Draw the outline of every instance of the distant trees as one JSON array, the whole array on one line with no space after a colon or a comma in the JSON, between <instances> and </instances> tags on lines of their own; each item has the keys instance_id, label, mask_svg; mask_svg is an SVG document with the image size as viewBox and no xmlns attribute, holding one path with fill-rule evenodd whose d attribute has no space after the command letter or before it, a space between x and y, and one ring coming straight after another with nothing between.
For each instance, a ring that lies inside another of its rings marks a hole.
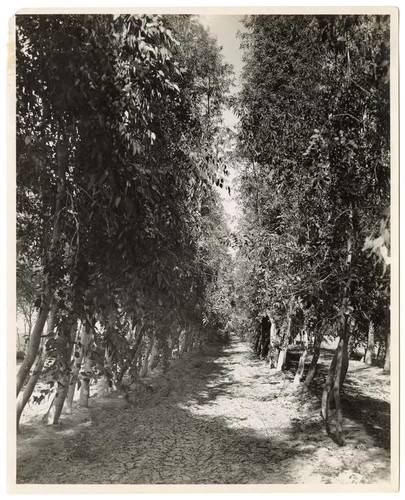
<instances>
[{"instance_id":1,"label":"distant trees","mask_svg":"<svg viewBox=\"0 0 405 500\"><path fill-rule=\"evenodd\" d=\"M145 375L151 364L147 358L164 365L177 353L221 336L224 331L228 297L226 293L227 231L214 183L224 173L217 146L221 131L220 114L230 82L231 69L223 63L218 46L197 21L190 16L22 15L17 17L17 184L18 294L27 298L25 283L35 283L36 322L32 329L26 356L17 375L17 395L37 375L44 354L50 361L45 369L51 385L57 387L46 421L56 424L67 396L70 411L73 387L81 385L81 403L86 406L90 381L97 372L103 376L105 390L122 384L124 377ZM29 394L19 398L19 418Z\"/></svg>"},{"instance_id":2,"label":"distant trees","mask_svg":"<svg viewBox=\"0 0 405 500\"><path fill-rule=\"evenodd\" d=\"M349 341L369 338L369 350L377 330L380 341L389 357L389 224L390 154L389 103L389 18L384 16L250 16L245 21L246 32L242 38L245 54L243 85L235 106L240 118L240 153L244 160L240 175L240 198L243 211L239 239L243 243L239 258L239 296L251 322L253 339L259 339L263 317L269 317L274 329L268 354L262 351L280 369L287 348L301 331L304 344L312 346L313 357L304 384L309 384L316 367L321 340L326 335L338 336L339 342L325 387L321 413L328 421L330 401L334 400L337 411L337 441L343 443L340 392L347 369Z\"/></svg>"}]
</instances>

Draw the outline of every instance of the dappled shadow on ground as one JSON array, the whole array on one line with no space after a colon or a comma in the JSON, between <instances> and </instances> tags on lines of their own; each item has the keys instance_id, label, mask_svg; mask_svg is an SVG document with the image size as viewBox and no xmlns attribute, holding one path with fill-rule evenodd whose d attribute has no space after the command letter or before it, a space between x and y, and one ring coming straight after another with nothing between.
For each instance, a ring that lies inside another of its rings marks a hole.
<instances>
[{"instance_id":1,"label":"dappled shadow on ground","mask_svg":"<svg viewBox=\"0 0 405 500\"><path fill-rule=\"evenodd\" d=\"M388 399L389 393L389 375L383 373L380 368L367 366L363 362L350 360L348 372L342 390L341 398L344 418L350 420L358 424L376 446L389 450L390 446L390 403ZM334 351L330 349L322 349L320 359L315 377L309 388L308 392L320 402L325 382Z\"/></svg>"},{"instance_id":2,"label":"dappled shadow on ground","mask_svg":"<svg viewBox=\"0 0 405 500\"><path fill-rule=\"evenodd\" d=\"M155 389L155 394L127 402L116 394L106 398L94 398L91 407L92 424L71 434L59 435L60 444L57 457L38 441L35 463L22 453L18 465L18 483L52 483L175 484L234 484L343 483L379 482L387 477L388 465L387 453L374 445L364 444L361 437L353 431L347 447L343 450L330 440L321 421L317 396L310 394L295 394L288 384L289 378L268 368L264 362L252 358L248 347L234 339L229 345L203 354L195 353L179 361L157 379L148 379Z\"/></svg>"},{"instance_id":3,"label":"dappled shadow on ground","mask_svg":"<svg viewBox=\"0 0 405 500\"><path fill-rule=\"evenodd\" d=\"M388 402L361 394L354 390L350 379L346 381L342 398L342 403L344 407L345 416L350 419L362 424L367 432L375 441L376 445L388 450L390 449L390 405Z\"/></svg>"}]
</instances>

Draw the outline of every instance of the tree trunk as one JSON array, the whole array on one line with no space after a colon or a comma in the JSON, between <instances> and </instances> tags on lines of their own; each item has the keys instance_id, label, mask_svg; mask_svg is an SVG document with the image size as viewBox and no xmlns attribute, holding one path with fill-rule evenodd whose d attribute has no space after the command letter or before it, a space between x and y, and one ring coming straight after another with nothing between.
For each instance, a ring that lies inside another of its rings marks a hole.
<instances>
[{"instance_id":1,"label":"tree trunk","mask_svg":"<svg viewBox=\"0 0 405 500\"><path fill-rule=\"evenodd\" d=\"M343 420L340 394L348 368L348 344L349 336L347 330L348 326L347 325L348 320L346 316L344 319L343 332L339 340L339 343L333 357L322 397L322 405L321 414L327 425L327 429L329 430L329 417L330 403L333 396L335 402L337 422L335 439L339 445L344 445L343 430Z\"/></svg>"},{"instance_id":2,"label":"tree trunk","mask_svg":"<svg viewBox=\"0 0 405 500\"><path fill-rule=\"evenodd\" d=\"M180 353L182 346L182 336L183 332L181 329L177 339L177 359L179 359L181 355Z\"/></svg>"},{"instance_id":3,"label":"tree trunk","mask_svg":"<svg viewBox=\"0 0 405 500\"><path fill-rule=\"evenodd\" d=\"M65 411L68 415L72 413L72 409L73 401L77 383L78 382L80 369L82 365L84 354L87 350L91 342L92 336L92 330L89 324L86 324L79 330L78 345L80 341L79 349L75 351L75 356L73 360L73 364L72 373L71 373L68 391L65 403Z\"/></svg>"},{"instance_id":4,"label":"tree trunk","mask_svg":"<svg viewBox=\"0 0 405 500\"><path fill-rule=\"evenodd\" d=\"M28 375L38 353L41 341L41 338L51 305L52 299L52 291L50 287L48 278L46 278L45 290L43 296L40 310L30 337L26 355L17 375L17 380L16 395L18 395ZM58 169L57 178L58 176L57 193L55 203L55 210L53 227L52 232L51 248L47 259L52 260L55 248L59 240L61 233L61 221L60 214L62 207L62 203L65 196L65 173L68 150L68 146L65 136L62 141L59 136L57 139L56 154Z\"/></svg>"},{"instance_id":5,"label":"tree trunk","mask_svg":"<svg viewBox=\"0 0 405 500\"><path fill-rule=\"evenodd\" d=\"M262 332L262 338L261 353L260 353L262 358L266 359L267 356L269 352L270 343L271 339L271 323L267 315L266 316L262 318L261 326Z\"/></svg>"},{"instance_id":6,"label":"tree trunk","mask_svg":"<svg viewBox=\"0 0 405 500\"><path fill-rule=\"evenodd\" d=\"M291 316L291 304L290 304L287 329L283 333L281 345L278 357L277 366L276 371L282 371L286 360L287 353L288 347L288 343L290 338L291 330L291 325L292 321Z\"/></svg>"},{"instance_id":7,"label":"tree trunk","mask_svg":"<svg viewBox=\"0 0 405 500\"><path fill-rule=\"evenodd\" d=\"M107 392L110 392L113 386L113 371L112 367L114 352L113 346L112 342L108 341L105 347L104 366L104 370L103 377L105 384Z\"/></svg>"},{"instance_id":8,"label":"tree trunk","mask_svg":"<svg viewBox=\"0 0 405 500\"><path fill-rule=\"evenodd\" d=\"M381 350L382 344L380 340L378 343L378 347L377 351L376 358L378 361L381 359Z\"/></svg>"},{"instance_id":9,"label":"tree trunk","mask_svg":"<svg viewBox=\"0 0 405 500\"><path fill-rule=\"evenodd\" d=\"M318 362L322 340L322 336L319 331L317 333L314 340L314 350L309 369L304 382L304 388L308 388L313 379L315 375L318 363Z\"/></svg>"},{"instance_id":10,"label":"tree trunk","mask_svg":"<svg viewBox=\"0 0 405 500\"><path fill-rule=\"evenodd\" d=\"M342 365L341 372L339 377L339 381L340 391L341 391L345 380L348 369L349 361L348 348L349 342L349 336L347 332L346 331L346 335L344 339L343 349L342 356Z\"/></svg>"},{"instance_id":11,"label":"tree trunk","mask_svg":"<svg viewBox=\"0 0 405 500\"><path fill-rule=\"evenodd\" d=\"M49 425L56 425L59 421L60 416L62 412L63 405L67 394L68 388L69 377L66 375L57 382L57 391L55 395L47 412L43 418L43 422Z\"/></svg>"},{"instance_id":12,"label":"tree trunk","mask_svg":"<svg viewBox=\"0 0 405 500\"><path fill-rule=\"evenodd\" d=\"M335 440L340 445L344 445L343 432L343 420L340 394L348 368L348 347L350 335L349 330L349 317L347 312L343 317L342 332L340 336L339 343L333 358L322 398L322 408L321 413L326 422L328 433L329 431L329 412L331 397L333 395L336 408L336 416L337 418ZM350 233L347 242L347 255L346 262L347 272L349 276L353 265L353 256L355 256L357 220L357 216L355 209L352 203L349 216L350 218ZM342 303L343 309L348 309L350 302L350 293L348 283L345 288Z\"/></svg>"},{"instance_id":13,"label":"tree trunk","mask_svg":"<svg viewBox=\"0 0 405 500\"><path fill-rule=\"evenodd\" d=\"M173 352L175 353L176 349L177 351L177 355L180 347L179 344L180 331L181 330L177 329L174 335L172 344L173 346Z\"/></svg>"},{"instance_id":14,"label":"tree trunk","mask_svg":"<svg viewBox=\"0 0 405 500\"><path fill-rule=\"evenodd\" d=\"M270 338L268 354L266 359L267 359L270 365L270 368L275 368L277 365L275 358L273 344L272 339L275 339L277 335L277 330L276 325L274 319L270 318L269 317L270 325L270 332L269 336Z\"/></svg>"},{"instance_id":15,"label":"tree trunk","mask_svg":"<svg viewBox=\"0 0 405 500\"><path fill-rule=\"evenodd\" d=\"M69 387L70 373L70 369L72 353L75 337L76 339L77 323L77 319L75 319L72 324L69 334L70 334L66 339L66 352L63 361L64 361L65 369L63 374L57 382L57 391L48 410L43 419L44 422L49 425L54 425L58 423L68 391Z\"/></svg>"},{"instance_id":16,"label":"tree trunk","mask_svg":"<svg viewBox=\"0 0 405 500\"><path fill-rule=\"evenodd\" d=\"M80 379L81 379L81 384L79 400L79 406L88 408L88 401L90 393L90 383L92 368L92 362L89 345L84 355L84 359L83 366Z\"/></svg>"},{"instance_id":17,"label":"tree trunk","mask_svg":"<svg viewBox=\"0 0 405 500\"><path fill-rule=\"evenodd\" d=\"M37 359L36 364L22 396L18 399L17 406L17 430L19 424L20 418L25 406L29 400L37 382L41 374L44 363L45 363L46 353L44 345L41 345L38 355ZM47 339L52 335L54 327L55 317L57 309L57 305L55 301L50 310L48 319L47 324Z\"/></svg>"},{"instance_id":18,"label":"tree trunk","mask_svg":"<svg viewBox=\"0 0 405 500\"><path fill-rule=\"evenodd\" d=\"M260 357L261 355L262 357L264 348L265 342L265 332L263 328L263 325L261 325L260 340L259 346L259 350L258 353Z\"/></svg>"},{"instance_id":19,"label":"tree trunk","mask_svg":"<svg viewBox=\"0 0 405 500\"><path fill-rule=\"evenodd\" d=\"M263 347L262 345L261 357L264 359L266 359L269 352L270 346L270 339L271 338L267 337L264 342Z\"/></svg>"},{"instance_id":20,"label":"tree trunk","mask_svg":"<svg viewBox=\"0 0 405 500\"><path fill-rule=\"evenodd\" d=\"M298 386L300 382L303 375L305 366L305 362L308 350L308 347L306 346L303 352L300 357L298 366L297 371L295 375L293 384Z\"/></svg>"},{"instance_id":21,"label":"tree trunk","mask_svg":"<svg viewBox=\"0 0 405 500\"><path fill-rule=\"evenodd\" d=\"M371 320L369 324L368 335L367 348L364 361L367 365L371 365L373 361L374 349L374 324Z\"/></svg>"},{"instance_id":22,"label":"tree trunk","mask_svg":"<svg viewBox=\"0 0 405 500\"><path fill-rule=\"evenodd\" d=\"M41 341L42 332L46 322L50 307L47 299L42 306L31 334L25 358L24 359L17 374L17 397L28 376L32 366L38 353Z\"/></svg>"},{"instance_id":23,"label":"tree trunk","mask_svg":"<svg viewBox=\"0 0 405 500\"><path fill-rule=\"evenodd\" d=\"M343 428L343 422L342 407L340 398L340 394L346 374L348 365L346 360L348 360L348 344L346 336L339 342L339 346L341 343L341 348L338 353L337 365L336 370L336 375L334 383L333 391L336 410L337 423L336 424L336 440L339 445L344 445Z\"/></svg>"},{"instance_id":24,"label":"tree trunk","mask_svg":"<svg viewBox=\"0 0 405 500\"><path fill-rule=\"evenodd\" d=\"M116 384L117 388L121 388L121 383L124 375L130 368L133 376L137 368L139 353L140 346L145 332L145 330L142 326L138 329L136 326L137 335L135 339L134 345L131 351L131 357L122 368L120 375L116 377Z\"/></svg>"},{"instance_id":25,"label":"tree trunk","mask_svg":"<svg viewBox=\"0 0 405 500\"><path fill-rule=\"evenodd\" d=\"M322 397L321 408L321 412L322 418L326 421L328 421L329 415L330 401L330 397L333 386L336 369L338 355L338 351L341 346L341 342L340 340L338 346L334 353L330 366L325 384Z\"/></svg>"},{"instance_id":26,"label":"tree trunk","mask_svg":"<svg viewBox=\"0 0 405 500\"><path fill-rule=\"evenodd\" d=\"M173 340L171 336L170 335L167 339L166 343L167 347L167 359L170 360L171 360L172 356L173 346Z\"/></svg>"},{"instance_id":27,"label":"tree trunk","mask_svg":"<svg viewBox=\"0 0 405 500\"><path fill-rule=\"evenodd\" d=\"M43 346L38 353L37 360L30 378L23 392L24 393L20 393L17 403L17 419L16 417L17 425L17 433L19 430L19 424L22 413L24 409L32 394L36 384L42 372L45 360L45 351Z\"/></svg>"},{"instance_id":28,"label":"tree trunk","mask_svg":"<svg viewBox=\"0 0 405 500\"><path fill-rule=\"evenodd\" d=\"M276 371L282 371L285 363L287 351L287 347L286 346L282 348L281 348L279 352L277 364Z\"/></svg>"},{"instance_id":29,"label":"tree trunk","mask_svg":"<svg viewBox=\"0 0 405 500\"><path fill-rule=\"evenodd\" d=\"M145 377L148 372L149 366L149 360L152 350L154 346L154 336L151 336L145 355L139 375L141 376L139 377Z\"/></svg>"},{"instance_id":30,"label":"tree trunk","mask_svg":"<svg viewBox=\"0 0 405 500\"><path fill-rule=\"evenodd\" d=\"M391 336L389 331L387 334L386 347L386 349L384 365L383 371L389 373L390 371L390 356L391 344L391 340L390 338Z\"/></svg>"}]
</instances>

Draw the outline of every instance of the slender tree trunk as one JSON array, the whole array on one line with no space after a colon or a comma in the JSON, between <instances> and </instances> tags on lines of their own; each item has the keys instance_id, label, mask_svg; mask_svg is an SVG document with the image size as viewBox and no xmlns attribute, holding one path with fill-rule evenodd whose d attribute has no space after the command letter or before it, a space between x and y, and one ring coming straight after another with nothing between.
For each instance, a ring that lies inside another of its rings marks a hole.
<instances>
[{"instance_id":1,"label":"slender tree trunk","mask_svg":"<svg viewBox=\"0 0 405 500\"><path fill-rule=\"evenodd\" d=\"M281 347L279 353L276 370L278 371L282 371L283 370L286 359L288 348L288 343L290 338L291 330L291 325L292 321L291 314L291 305L289 309L288 324L287 329L284 333L282 339Z\"/></svg>"},{"instance_id":2,"label":"slender tree trunk","mask_svg":"<svg viewBox=\"0 0 405 500\"><path fill-rule=\"evenodd\" d=\"M119 374L117 374L116 379L116 386L119 390L121 388L122 384L123 378L127 372L129 368L129 364L128 366L127 364L123 366Z\"/></svg>"},{"instance_id":3,"label":"slender tree trunk","mask_svg":"<svg viewBox=\"0 0 405 500\"><path fill-rule=\"evenodd\" d=\"M273 353L274 349L270 339L269 346L269 347L267 355L265 359L267 363L268 361L270 368L274 368Z\"/></svg>"},{"instance_id":4,"label":"slender tree trunk","mask_svg":"<svg viewBox=\"0 0 405 500\"><path fill-rule=\"evenodd\" d=\"M261 353L261 357L264 359L266 359L269 352L270 344L270 339L271 338L267 337L264 342Z\"/></svg>"},{"instance_id":5,"label":"slender tree trunk","mask_svg":"<svg viewBox=\"0 0 405 500\"><path fill-rule=\"evenodd\" d=\"M287 347L286 346L280 349L278 358L276 370L278 371L282 371L285 363L287 351Z\"/></svg>"},{"instance_id":6,"label":"slender tree trunk","mask_svg":"<svg viewBox=\"0 0 405 500\"><path fill-rule=\"evenodd\" d=\"M269 319L268 316L266 316L262 318L261 325L261 350L260 354L263 359L266 359L267 355L268 355L270 342L271 338L271 324Z\"/></svg>"},{"instance_id":7,"label":"slender tree trunk","mask_svg":"<svg viewBox=\"0 0 405 500\"><path fill-rule=\"evenodd\" d=\"M17 431L19 431L19 424L22 413L24 409L32 394L36 384L42 372L45 360L45 354L43 346L38 353L37 360L34 367L33 372L23 392L19 396L17 403Z\"/></svg>"},{"instance_id":8,"label":"slender tree trunk","mask_svg":"<svg viewBox=\"0 0 405 500\"><path fill-rule=\"evenodd\" d=\"M182 335L184 334L184 330L181 330L179 334L177 343L178 347L178 349L177 358L180 359L182 352L183 345L184 343L184 338L182 341Z\"/></svg>"},{"instance_id":9,"label":"slender tree trunk","mask_svg":"<svg viewBox=\"0 0 405 500\"><path fill-rule=\"evenodd\" d=\"M133 346L130 360L127 362L126 366L123 367L121 375L117 380L117 387L120 387L123 376L128 369L131 369L133 376L136 371L137 367L141 344L144 336L145 330L141 325L137 330L137 335L135 339L134 346ZM138 374L136 374L136 378Z\"/></svg>"},{"instance_id":10,"label":"slender tree trunk","mask_svg":"<svg viewBox=\"0 0 405 500\"><path fill-rule=\"evenodd\" d=\"M52 300L52 291L48 283L48 277L46 279L45 291L42 300L40 310L30 337L26 355L17 375L17 383L16 394L18 395L28 375L38 353L41 341L41 338L45 324L47 320ZM56 156L58 168L58 180L54 219L52 235L50 255L47 257L52 260L55 249L61 234L61 221L60 214L65 196L65 173L68 150L66 138L62 140L58 137L56 149Z\"/></svg>"},{"instance_id":11,"label":"slender tree trunk","mask_svg":"<svg viewBox=\"0 0 405 500\"><path fill-rule=\"evenodd\" d=\"M367 348L364 361L367 365L371 365L373 361L374 349L374 324L371 320L369 324L368 335Z\"/></svg>"},{"instance_id":12,"label":"slender tree trunk","mask_svg":"<svg viewBox=\"0 0 405 500\"><path fill-rule=\"evenodd\" d=\"M71 414L76 384L82 361L83 355L83 338L85 335L84 331L86 327L82 324L77 331L77 335L76 342L73 355L71 372L67 394L65 401L64 410L65 414Z\"/></svg>"},{"instance_id":13,"label":"slender tree trunk","mask_svg":"<svg viewBox=\"0 0 405 500\"><path fill-rule=\"evenodd\" d=\"M321 412L322 418L326 421L328 421L329 417L330 401L330 397L333 386L336 369L338 354L339 347L342 345L340 340L338 347L335 351L330 366L324 388L322 397L321 408Z\"/></svg>"},{"instance_id":14,"label":"slender tree trunk","mask_svg":"<svg viewBox=\"0 0 405 500\"><path fill-rule=\"evenodd\" d=\"M57 383L57 389L56 393L46 414L42 421L48 425L56 425L59 421L60 416L62 412L63 405L67 394L68 388L68 384L69 380L68 376L63 376Z\"/></svg>"},{"instance_id":15,"label":"slender tree trunk","mask_svg":"<svg viewBox=\"0 0 405 500\"><path fill-rule=\"evenodd\" d=\"M72 373L71 373L68 391L65 403L65 412L68 414L72 413L72 409L73 401L77 383L79 379L79 375L80 369L82 365L84 354L87 350L91 342L92 336L92 330L89 324L85 324L80 328L79 333L77 344L78 348L75 352L73 362Z\"/></svg>"},{"instance_id":16,"label":"slender tree trunk","mask_svg":"<svg viewBox=\"0 0 405 500\"><path fill-rule=\"evenodd\" d=\"M90 393L90 383L92 367L92 362L90 350L89 345L84 355L84 359L82 371L80 392L79 401L79 406L88 408L88 401Z\"/></svg>"},{"instance_id":17,"label":"slender tree trunk","mask_svg":"<svg viewBox=\"0 0 405 500\"><path fill-rule=\"evenodd\" d=\"M344 444L343 429L343 422L342 407L341 403L340 394L347 371L348 363L347 364L348 356L348 349L347 334L340 342L341 348L338 353L337 365L336 370L336 375L334 383L333 391L336 410L337 423L336 424L336 440L340 446Z\"/></svg>"},{"instance_id":18,"label":"slender tree trunk","mask_svg":"<svg viewBox=\"0 0 405 500\"><path fill-rule=\"evenodd\" d=\"M70 334L66 341L66 352L64 360L65 369L63 374L57 382L57 388L55 396L48 410L43 419L44 422L49 425L54 425L58 423L68 391L69 387L70 373L70 369L72 353L75 337L76 339L77 323L77 319L75 319L70 329Z\"/></svg>"},{"instance_id":19,"label":"slender tree trunk","mask_svg":"<svg viewBox=\"0 0 405 500\"><path fill-rule=\"evenodd\" d=\"M343 338L341 338L339 342L338 347L336 351L337 355L336 362L335 374L333 382L333 394L336 408L337 412L337 421L336 436L339 444L343 444L342 440L343 438L342 431L343 433L342 424L342 413L340 397L340 383L342 370L343 348Z\"/></svg>"},{"instance_id":20,"label":"slender tree trunk","mask_svg":"<svg viewBox=\"0 0 405 500\"><path fill-rule=\"evenodd\" d=\"M260 339L259 347L259 351L258 352L259 356L262 356L263 354L265 342L265 333L263 328L263 324L261 324Z\"/></svg>"},{"instance_id":21,"label":"slender tree trunk","mask_svg":"<svg viewBox=\"0 0 405 500\"><path fill-rule=\"evenodd\" d=\"M308 348L306 345L305 348L303 352L300 357L296 374L295 375L293 384L298 386L301 381L304 372L306 356L307 356Z\"/></svg>"},{"instance_id":22,"label":"slender tree trunk","mask_svg":"<svg viewBox=\"0 0 405 500\"><path fill-rule=\"evenodd\" d=\"M390 360L391 340L391 336L389 331L387 334L386 347L386 349L384 365L383 371L389 373L390 371Z\"/></svg>"},{"instance_id":23,"label":"slender tree trunk","mask_svg":"<svg viewBox=\"0 0 405 500\"><path fill-rule=\"evenodd\" d=\"M382 345L380 340L378 343L378 346L376 358L379 361L381 358L381 347Z\"/></svg>"},{"instance_id":24,"label":"slender tree trunk","mask_svg":"<svg viewBox=\"0 0 405 500\"><path fill-rule=\"evenodd\" d=\"M344 339L342 357L342 366L339 378L339 383L340 391L341 391L345 380L348 369L349 363L348 347L349 345L349 333L347 330Z\"/></svg>"},{"instance_id":25,"label":"slender tree trunk","mask_svg":"<svg viewBox=\"0 0 405 500\"><path fill-rule=\"evenodd\" d=\"M343 332L341 336L330 367L322 398L322 406L321 413L329 429L329 417L330 403L333 395L333 397L336 409L337 425L336 423L336 435L335 437L338 444L343 445L344 443L343 432L343 423L342 408L340 394L348 368L348 343L349 337L347 329L348 327L348 320L346 316L344 319Z\"/></svg>"},{"instance_id":26,"label":"slender tree trunk","mask_svg":"<svg viewBox=\"0 0 405 500\"><path fill-rule=\"evenodd\" d=\"M275 368L276 366L274 351L275 350L273 346L272 339L275 339L277 335L277 330L275 320L269 317L270 321L270 337L269 350L267 356L267 360L269 361L270 367L271 368Z\"/></svg>"},{"instance_id":27,"label":"slender tree trunk","mask_svg":"<svg viewBox=\"0 0 405 500\"><path fill-rule=\"evenodd\" d=\"M150 336L149 342L142 365L139 375L141 376L139 377L145 377L148 372L149 366L149 360L154 344L154 336Z\"/></svg>"},{"instance_id":28,"label":"slender tree trunk","mask_svg":"<svg viewBox=\"0 0 405 500\"><path fill-rule=\"evenodd\" d=\"M40 346L42 333L47 319L50 307L48 299L43 303L34 327L31 334L25 358L24 359L17 374L17 397L26 380L37 355Z\"/></svg>"},{"instance_id":29,"label":"slender tree trunk","mask_svg":"<svg viewBox=\"0 0 405 500\"><path fill-rule=\"evenodd\" d=\"M33 371L24 390L23 395L18 399L17 406L17 430L18 428L19 422L23 411L32 394L36 384L42 372L43 367L45 362L46 354L44 345L42 345L39 350L36 363ZM49 317L47 323L47 339L52 335L54 327L55 317L57 309L57 305L55 301L50 310Z\"/></svg>"},{"instance_id":30,"label":"slender tree trunk","mask_svg":"<svg viewBox=\"0 0 405 500\"><path fill-rule=\"evenodd\" d=\"M322 398L322 407L321 412L323 417L326 421L327 429L329 432L329 411L331 396L333 395L336 408L336 414L337 420L335 437L338 444L344 444L343 431L343 422L342 409L340 395L348 367L348 347L350 335L349 330L349 318L347 314L343 317L342 332L340 336L339 343L333 358ZM352 203L350 211L350 233L347 242L347 254L346 263L348 276L350 275L353 264L353 257L356 257L355 252L356 243L355 239L357 228L357 216L355 209ZM343 296L342 307L347 308L350 303L350 292L347 284Z\"/></svg>"},{"instance_id":31,"label":"slender tree trunk","mask_svg":"<svg viewBox=\"0 0 405 500\"><path fill-rule=\"evenodd\" d=\"M313 379L315 375L318 363L318 362L322 340L322 336L319 331L317 333L314 340L314 350L309 369L304 382L304 388L308 388Z\"/></svg>"}]
</instances>

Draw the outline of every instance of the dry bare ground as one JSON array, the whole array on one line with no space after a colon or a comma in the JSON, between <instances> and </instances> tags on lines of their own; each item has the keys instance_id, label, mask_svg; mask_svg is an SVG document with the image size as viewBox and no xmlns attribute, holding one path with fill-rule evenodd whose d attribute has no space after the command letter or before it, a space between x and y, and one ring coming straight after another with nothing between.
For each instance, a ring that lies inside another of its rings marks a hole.
<instances>
[{"instance_id":1,"label":"dry bare ground","mask_svg":"<svg viewBox=\"0 0 405 500\"><path fill-rule=\"evenodd\" d=\"M368 367L359 362L351 361L343 395L346 439L346 445L340 448L327 434L319 413L319 396L331 351L323 350L320 369L312 391L297 394L291 383L292 375L275 373L262 361L253 357L247 344L232 337L230 344L221 350L194 353L174 364L166 374L156 375L148 380L156 392L135 396L128 402L117 393L104 397L92 397L90 410L77 410L73 416L66 416L59 426L44 427L37 416L24 421L18 440L17 483L72 484L106 483L111 484L226 484L247 483L278 484L331 483L335 484L378 483L389 480L390 468L389 435L389 377L378 368Z\"/></svg>"}]
</instances>

